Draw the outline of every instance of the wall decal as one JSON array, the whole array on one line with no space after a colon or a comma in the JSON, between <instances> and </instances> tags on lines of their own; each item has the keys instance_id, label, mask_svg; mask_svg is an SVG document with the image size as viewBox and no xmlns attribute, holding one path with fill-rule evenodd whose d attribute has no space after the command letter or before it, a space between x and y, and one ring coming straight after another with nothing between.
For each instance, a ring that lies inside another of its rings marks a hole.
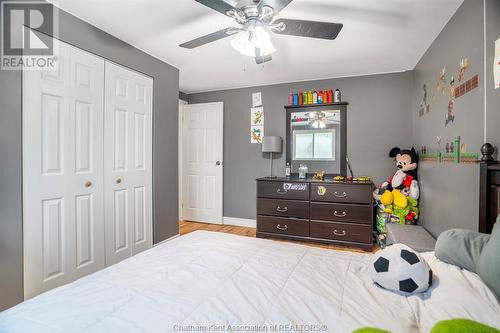
<instances>
[{"instance_id":1,"label":"wall decal","mask_svg":"<svg viewBox=\"0 0 500 333\"><path fill-rule=\"evenodd\" d=\"M472 90L478 87L478 75L476 74L475 76L463 83L459 86L454 88L453 92L454 98L458 98L468 93Z\"/></svg>"},{"instance_id":2,"label":"wall decal","mask_svg":"<svg viewBox=\"0 0 500 333\"><path fill-rule=\"evenodd\" d=\"M451 76L450 81L450 98L448 103L447 112L445 116L445 126L447 126L450 122L454 122L455 118L454 110L455 100L454 90L455 88L455 80L453 76Z\"/></svg>"},{"instance_id":3,"label":"wall decal","mask_svg":"<svg viewBox=\"0 0 500 333\"><path fill-rule=\"evenodd\" d=\"M479 80L477 74L468 80L464 82L467 70L470 64L467 57L460 58L457 78L451 76L447 79L447 70L445 65L436 76L436 85L435 92L432 93L432 100L435 100L437 94L447 95L449 98L445 115L445 127L454 122L456 116L455 113L456 99L464 95L478 87ZM430 111L430 106L427 100L427 87L424 82L423 88L424 92L423 97L418 110L419 116L421 117ZM497 46L500 48L500 39ZM500 70L500 61L498 64ZM500 78L500 72L499 73L499 80Z\"/></svg>"},{"instance_id":4,"label":"wall decal","mask_svg":"<svg viewBox=\"0 0 500 333\"><path fill-rule=\"evenodd\" d=\"M436 88L437 92L438 92L444 95L445 94L446 86L446 67L443 67L441 71L439 73L437 77L437 81Z\"/></svg>"},{"instance_id":5,"label":"wall decal","mask_svg":"<svg viewBox=\"0 0 500 333\"><path fill-rule=\"evenodd\" d=\"M500 88L500 37L495 43L495 48L494 67L494 79L495 87L496 89Z\"/></svg>"},{"instance_id":6,"label":"wall decal","mask_svg":"<svg viewBox=\"0 0 500 333\"><path fill-rule=\"evenodd\" d=\"M450 163L476 163L479 158L479 153L467 152L467 146L465 143L461 143L461 137L457 136L450 141L446 143L444 150L445 151L441 151L441 137L437 137L438 148L436 153L422 153L419 155L420 161L425 162Z\"/></svg>"},{"instance_id":7,"label":"wall decal","mask_svg":"<svg viewBox=\"0 0 500 333\"><path fill-rule=\"evenodd\" d=\"M430 109L430 107L427 100L427 87L425 83L423 85L423 95L422 100L420 104L419 112L419 116L422 117L424 114L429 113Z\"/></svg>"},{"instance_id":8,"label":"wall decal","mask_svg":"<svg viewBox=\"0 0 500 333\"><path fill-rule=\"evenodd\" d=\"M460 61L460 67L459 71L458 80L460 82L464 79L465 73L467 69L469 64L468 62L468 58L462 58Z\"/></svg>"}]
</instances>

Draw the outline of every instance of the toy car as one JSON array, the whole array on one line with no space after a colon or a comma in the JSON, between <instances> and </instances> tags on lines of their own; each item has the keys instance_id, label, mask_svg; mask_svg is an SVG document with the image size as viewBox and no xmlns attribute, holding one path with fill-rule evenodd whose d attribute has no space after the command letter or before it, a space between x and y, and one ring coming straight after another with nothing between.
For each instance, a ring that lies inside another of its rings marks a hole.
<instances>
[{"instance_id":1,"label":"toy car","mask_svg":"<svg viewBox=\"0 0 500 333\"><path fill-rule=\"evenodd\" d=\"M353 181L362 182L367 182L371 181L371 178L366 176L360 176L362 177L354 178Z\"/></svg>"}]
</instances>

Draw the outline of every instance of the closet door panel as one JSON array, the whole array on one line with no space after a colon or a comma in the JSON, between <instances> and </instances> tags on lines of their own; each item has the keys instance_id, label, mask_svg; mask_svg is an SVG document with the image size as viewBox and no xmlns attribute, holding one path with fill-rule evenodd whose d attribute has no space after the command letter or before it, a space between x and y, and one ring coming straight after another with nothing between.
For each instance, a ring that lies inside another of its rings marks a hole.
<instances>
[{"instance_id":1,"label":"closet door panel","mask_svg":"<svg viewBox=\"0 0 500 333\"><path fill-rule=\"evenodd\" d=\"M128 169L129 143L129 111L123 103L117 99L127 95L126 82L120 78L113 80L108 73L108 64L106 64L106 71L105 128L105 139L104 148L106 152L104 156L105 184L105 227L106 265L110 265L120 261L130 256L132 252L130 238L129 223L130 219L129 196L126 179Z\"/></svg>"},{"instance_id":2,"label":"closet door panel","mask_svg":"<svg viewBox=\"0 0 500 333\"><path fill-rule=\"evenodd\" d=\"M147 210L146 203L149 201L146 197L146 189L144 186L134 187L134 243L136 246L146 241L147 241L147 225L148 217L146 216Z\"/></svg>"},{"instance_id":3,"label":"closet door panel","mask_svg":"<svg viewBox=\"0 0 500 333\"><path fill-rule=\"evenodd\" d=\"M57 278L65 274L66 270L65 257L65 235L64 237L65 223L67 220L64 215L64 198L55 198L42 201L42 247L43 277L43 281L46 282Z\"/></svg>"},{"instance_id":4,"label":"closet door panel","mask_svg":"<svg viewBox=\"0 0 500 333\"><path fill-rule=\"evenodd\" d=\"M114 249L115 253L118 253L126 251L128 256L130 254L128 250L130 249L128 236L129 232L128 227L129 208L128 203L128 193L127 189L118 189L114 191L114 219L113 223L114 231Z\"/></svg>"},{"instance_id":5,"label":"closet door panel","mask_svg":"<svg viewBox=\"0 0 500 333\"><path fill-rule=\"evenodd\" d=\"M93 215L95 201L92 194L81 195L76 196L75 208L76 224L76 268L80 269L95 262L96 258L96 254L94 250L96 245L95 240L96 238L94 234L95 226L96 222Z\"/></svg>"},{"instance_id":6,"label":"closet door panel","mask_svg":"<svg viewBox=\"0 0 500 333\"><path fill-rule=\"evenodd\" d=\"M133 94L131 103L134 107L133 123L131 127L133 143L131 147L133 159L130 160L129 184L134 197L133 212L133 254L137 253L152 247L152 97L153 81L149 78L134 73L132 88Z\"/></svg>"},{"instance_id":7,"label":"closet door panel","mask_svg":"<svg viewBox=\"0 0 500 333\"><path fill-rule=\"evenodd\" d=\"M69 48L63 44L60 48L59 65L56 70L23 70L23 224L24 288L25 298L30 298L42 292L71 281L72 258L68 246L68 240L71 236L71 214L68 206L69 196L70 166L67 156L70 132L68 130L70 120L69 109Z\"/></svg>"},{"instance_id":8,"label":"closet door panel","mask_svg":"<svg viewBox=\"0 0 500 333\"><path fill-rule=\"evenodd\" d=\"M42 292L72 281L79 277L104 267L103 168L102 160L103 128L103 102L104 60L60 42L60 52L58 68L51 71L23 70L23 219L25 282L25 298L29 298Z\"/></svg>"},{"instance_id":9,"label":"closet door panel","mask_svg":"<svg viewBox=\"0 0 500 333\"><path fill-rule=\"evenodd\" d=\"M103 103L104 93L104 60L79 49L71 47L70 60L70 115L71 119L69 128L71 132L69 156L71 163L72 182L70 191L71 201L71 210L74 216L74 239L72 239L76 261L74 268L74 279L83 276L103 268L105 263L104 236L104 217L103 138L104 107Z\"/></svg>"},{"instance_id":10,"label":"closet door panel","mask_svg":"<svg viewBox=\"0 0 500 333\"><path fill-rule=\"evenodd\" d=\"M106 62L105 143L105 195L106 207L105 211L106 221L106 264L115 263L152 246L152 88L153 84L151 79L122 67Z\"/></svg>"}]
</instances>

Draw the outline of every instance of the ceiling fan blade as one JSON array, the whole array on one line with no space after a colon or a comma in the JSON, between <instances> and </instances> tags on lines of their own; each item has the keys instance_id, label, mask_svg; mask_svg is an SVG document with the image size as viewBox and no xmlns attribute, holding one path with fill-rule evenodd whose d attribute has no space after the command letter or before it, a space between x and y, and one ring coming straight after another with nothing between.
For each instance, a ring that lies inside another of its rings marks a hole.
<instances>
[{"instance_id":1,"label":"ceiling fan blade","mask_svg":"<svg viewBox=\"0 0 500 333\"><path fill-rule=\"evenodd\" d=\"M191 49L210 43L224 38L232 35L241 30L237 28L226 28L210 34L200 37L184 43L178 46L189 49Z\"/></svg>"},{"instance_id":2,"label":"ceiling fan blade","mask_svg":"<svg viewBox=\"0 0 500 333\"><path fill-rule=\"evenodd\" d=\"M221 13L227 16L227 12L233 10L233 11L237 11L237 9L229 4L223 0L194 0L208 7Z\"/></svg>"},{"instance_id":3,"label":"ceiling fan blade","mask_svg":"<svg viewBox=\"0 0 500 333\"><path fill-rule=\"evenodd\" d=\"M258 5L259 12L261 12L264 6L272 7L274 10L274 15L275 15L285 8L292 0L261 0Z\"/></svg>"},{"instance_id":4,"label":"ceiling fan blade","mask_svg":"<svg viewBox=\"0 0 500 333\"><path fill-rule=\"evenodd\" d=\"M261 64L272 60L272 56L271 55L267 55L261 56L261 49L259 48L255 48L255 60L256 64Z\"/></svg>"},{"instance_id":5,"label":"ceiling fan blade","mask_svg":"<svg viewBox=\"0 0 500 333\"><path fill-rule=\"evenodd\" d=\"M276 33L279 34L299 36L305 37L325 39L334 40L342 29L343 24L335 23L321 22L300 20L286 19L279 19L275 21L274 20L273 24L279 24L283 23L286 27L282 30L278 29L272 30Z\"/></svg>"}]
</instances>

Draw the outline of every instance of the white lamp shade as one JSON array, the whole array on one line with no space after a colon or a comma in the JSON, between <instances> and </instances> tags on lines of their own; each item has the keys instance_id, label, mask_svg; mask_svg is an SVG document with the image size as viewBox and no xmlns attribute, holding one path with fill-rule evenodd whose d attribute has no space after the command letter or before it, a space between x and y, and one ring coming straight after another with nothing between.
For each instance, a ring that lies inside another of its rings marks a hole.
<instances>
[{"instance_id":1,"label":"white lamp shade","mask_svg":"<svg viewBox=\"0 0 500 333\"><path fill-rule=\"evenodd\" d=\"M264 136L262 140L262 152L267 153L281 153L282 151L282 138L278 136Z\"/></svg>"}]
</instances>

